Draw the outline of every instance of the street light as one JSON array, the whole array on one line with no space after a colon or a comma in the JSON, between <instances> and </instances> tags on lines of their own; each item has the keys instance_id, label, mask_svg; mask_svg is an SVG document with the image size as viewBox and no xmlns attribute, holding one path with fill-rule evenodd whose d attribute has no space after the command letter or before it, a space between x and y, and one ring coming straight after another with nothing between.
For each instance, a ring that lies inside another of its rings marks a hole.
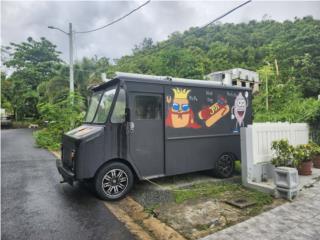
<instances>
[{"instance_id":1,"label":"street light","mask_svg":"<svg viewBox=\"0 0 320 240\"><path fill-rule=\"evenodd\" d=\"M52 29L57 30L69 36L69 66L70 72L69 70L70 88L70 95L73 95L74 91L74 81L73 58L73 36L72 27L72 23L69 23L69 33L59 28L52 26L48 26L49 29ZM72 102L73 104L73 101Z\"/></svg>"}]
</instances>

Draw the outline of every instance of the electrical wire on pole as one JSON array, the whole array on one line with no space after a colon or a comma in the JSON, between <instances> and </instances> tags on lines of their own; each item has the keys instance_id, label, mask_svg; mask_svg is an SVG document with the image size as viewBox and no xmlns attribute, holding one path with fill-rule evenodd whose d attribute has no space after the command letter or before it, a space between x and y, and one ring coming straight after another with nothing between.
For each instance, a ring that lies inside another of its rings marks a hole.
<instances>
[{"instance_id":1,"label":"electrical wire on pole","mask_svg":"<svg viewBox=\"0 0 320 240\"><path fill-rule=\"evenodd\" d=\"M54 29L59 31L65 34L69 37L69 64L70 72L69 70L70 86L70 94L72 95L74 92L74 65L73 61L74 43L74 38L75 34L79 34L88 33L100 30L108 27L124 19L133 13L145 6L151 2L151 0L146 1L146 2L119 18L114 20L111 22L101 27L94 29L86 31L74 31L72 28L72 23L69 23L69 31L67 32L59 28L52 26L48 26L49 29ZM73 99L72 102L73 104Z\"/></svg>"},{"instance_id":2,"label":"electrical wire on pole","mask_svg":"<svg viewBox=\"0 0 320 240\"><path fill-rule=\"evenodd\" d=\"M140 5L136 8L132 10L126 14L117 19L116 19L105 25L91 30L83 31L75 31L76 34L80 34L89 33L103 29L108 27L124 19L135 12L142 8L151 2L151 0L149 0L147 1L141 5Z\"/></svg>"},{"instance_id":3,"label":"electrical wire on pole","mask_svg":"<svg viewBox=\"0 0 320 240\"><path fill-rule=\"evenodd\" d=\"M136 11L140 9L145 6L151 2L151 0L146 1L146 2L119 18L114 20L111 22L101 27L94 29L86 31L73 31L74 35L76 34L80 34L89 33L103 29L108 27L124 19ZM253 0L249 0L241 4L230 10L201 27L194 30L194 33L199 32L209 26L213 24L217 21L225 17L238 9L251 2ZM181 37L173 41L168 41L161 46L155 48L150 50L150 52L141 55L138 57L143 57L148 56L155 53L157 51L159 51L165 48L170 45L176 43L179 39L179 41L183 39ZM53 27L49 26L49 28L53 28L58 30L67 34L66 32L58 28ZM76 71L83 72L91 72L84 70L76 69Z\"/></svg>"}]
</instances>

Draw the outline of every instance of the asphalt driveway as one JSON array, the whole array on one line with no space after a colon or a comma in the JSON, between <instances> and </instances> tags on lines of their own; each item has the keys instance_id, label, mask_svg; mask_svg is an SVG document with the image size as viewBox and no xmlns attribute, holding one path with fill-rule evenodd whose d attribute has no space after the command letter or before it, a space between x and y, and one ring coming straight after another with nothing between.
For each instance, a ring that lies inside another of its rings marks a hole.
<instances>
[{"instance_id":1,"label":"asphalt driveway","mask_svg":"<svg viewBox=\"0 0 320 240\"><path fill-rule=\"evenodd\" d=\"M2 204L1 209L2 218L1 224L2 232L1 239L66 239L70 240L77 239L134 239L127 229L107 210L102 201L96 199L88 189L78 184L74 188L68 185L58 183L61 179L55 167L55 158L50 152L35 147L32 135L32 131L28 129L15 129L11 130L3 130L1 137L1 145L2 149L1 158L1 178L2 182L1 187L2 192L1 197Z\"/></svg>"}]
</instances>

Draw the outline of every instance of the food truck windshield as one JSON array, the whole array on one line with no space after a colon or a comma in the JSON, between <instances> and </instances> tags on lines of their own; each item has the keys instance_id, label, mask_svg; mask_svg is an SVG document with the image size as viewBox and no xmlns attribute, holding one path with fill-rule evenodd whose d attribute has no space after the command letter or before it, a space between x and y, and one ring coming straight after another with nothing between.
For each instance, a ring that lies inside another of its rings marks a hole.
<instances>
[{"instance_id":1,"label":"food truck windshield","mask_svg":"<svg viewBox=\"0 0 320 240\"><path fill-rule=\"evenodd\" d=\"M86 115L85 119L85 123L96 123L100 124L105 123L109 114L110 110L116 91L116 86L112 86L114 87L109 88L104 91L102 91L94 92L91 97L88 109Z\"/></svg>"}]
</instances>

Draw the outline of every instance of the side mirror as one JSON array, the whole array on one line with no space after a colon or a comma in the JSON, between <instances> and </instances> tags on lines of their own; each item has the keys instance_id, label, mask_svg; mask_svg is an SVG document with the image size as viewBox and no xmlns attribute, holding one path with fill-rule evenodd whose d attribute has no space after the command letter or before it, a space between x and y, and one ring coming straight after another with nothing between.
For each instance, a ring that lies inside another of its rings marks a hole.
<instances>
[{"instance_id":1,"label":"side mirror","mask_svg":"<svg viewBox=\"0 0 320 240\"><path fill-rule=\"evenodd\" d=\"M130 108L125 108L125 120L126 122L130 122L131 118L131 115Z\"/></svg>"}]
</instances>

